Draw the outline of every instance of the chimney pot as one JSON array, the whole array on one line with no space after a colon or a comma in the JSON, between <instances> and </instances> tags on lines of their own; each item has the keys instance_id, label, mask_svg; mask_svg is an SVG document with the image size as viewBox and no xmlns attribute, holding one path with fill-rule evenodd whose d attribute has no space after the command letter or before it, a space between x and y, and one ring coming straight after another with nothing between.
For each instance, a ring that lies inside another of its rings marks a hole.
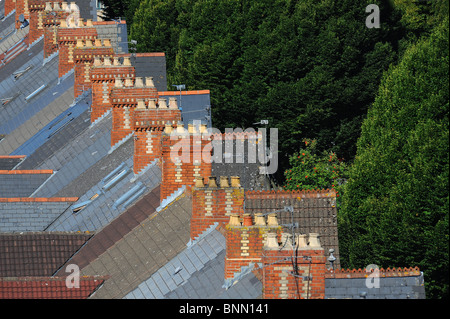
<instances>
[{"instance_id":1,"label":"chimney pot","mask_svg":"<svg viewBox=\"0 0 450 319\"><path fill-rule=\"evenodd\" d=\"M97 47L101 47L102 45L101 39L96 38L94 42L94 45Z\"/></svg>"},{"instance_id":2,"label":"chimney pot","mask_svg":"<svg viewBox=\"0 0 450 319\"><path fill-rule=\"evenodd\" d=\"M119 88L122 87L123 87L123 83L122 79L118 78L115 78L115 84L114 86Z\"/></svg>"},{"instance_id":3,"label":"chimney pot","mask_svg":"<svg viewBox=\"0 0 450 319\"><path fill-rule=\"evenodd\" d=\"M69 23L67 23L67 27L71 28L75 28L76 26L76 25L75 21L74 16L70 16L69 15L68 20L65 20Z\"/></svg>"},{"instance_id":4,"label":"chimney pot","mask_svg":"<svg viewBox=\"0 0 450 319\"><path fill-rule=\"evenodd\" d=\"M244 214L243 219L243 226L253 226L253 222L251 214Z\"/></svg>"},{"instance_id":5,"label":"chimney pot","mask_svg":"<svg viewBox=\"0 0 450 319\"><path fill-rule=\"evenodd\" d=\"M102 64L100 57L96 56L95 55L94 60L93 66L101 66Z\"/></svg>"},{"instance_id":6,"label":"chimney pot","mask_svg":"<svg viewBox=\"0 0 450 319\"><path fill-rule=\"evenodd\" d=\"M53 11L61 11L61 8L58 2L54 2L53 5Z\"/></svg>"},{"instance_id":7,"label":"chimney pot","mask_svg":"<svg viewBox=\"0 0 450 319\"><path fill-rule=\"evenodd\" d=\"M86 27L93 27L93 20L91 19L87 19L86 22Z\"/></svg>"},{"instance_id":8,"label":"chimney pot","mask_svg":"<svg viewBox=\"0 0 450 319\"><path fill-rule=\"evenodd\" d=\"M119 59L119 57L114 57L113 60L113 65L116 66L120 66L121 65Z\"/></svg>"},{"instance_id":9,"label":"chimney pot","mask_svg":"<svg viewBox=\"0 0 450 319\"><path fill-rule=\"evenodd\" d=\"M126 78L125 81L125 87L131 87L133 86L133 82L131 78Z\"/></svg>"},{"instance_id":10,"label":"chimney pot","mask_svg":"<svg viewBox=\"0 0 450 319\"><path fill-rule=\"evenodd\" d=\"M93 47L93 44L91 39L87 39L86 41L86 45L84 46L89 47Z\"/></svg>"},{"instance_id":11,"label":"chimney pot","mask_svg":"<svg viewBox=\"0 0 450 319\"><path fill-rule=\"evenodd\" d=\"M111 61L109 57L104 57L104 65L107 66L111 66Z\"/></svg>"},{"instance_id":12,"label":"chimney pot","mask_svg":"<svg viewBox=\"0 0 450 319\"><path fill-rule=\"evenodd\" d=\"M319 233L310 233L309 236L309 244L310 248L321 248L321 244L319 238L320 237Z\"/></svg>"},{"instance_id":13,"label":"chimney pot","mask_svg":"<svg viewBox=\"0 0 450 319\"><path fill-rule=\"evenodd\" d=\"M239 219L239 215L236 213L232 213L231 215L230 213L229 225L234 226L239 226L241 225Z\"/></svg>"},{"instance_id":14,"label":"chimney pot","mask_svg":"<svg viewBox=\"0 0 450 319\"><path fill-rule=\"evenodd\" d=\"M183 124L178 124L176 130L177 133L181 134L185 134L185 129Z\"/></svg>"},{"instance_id":15,"label":"chimney pot","mask_svg":"<svg viewBox=\"0 0 450 319\"><path fill-rule=\"evenodd\" d=\"M51 2L47 2L45 3L45 7L44 11L48 12L53 11L52 4Z\"/></svg>"},{"instance_id":16,"label":"chimney pot","mask_svg":"<svg viewBox=\"0 0 450 319\"><path fill-rule=\"evenodd\" d=\"M173 130L173 128L170 124L166 124L165 126L164 133L169 134L171 134Z\"/></svg>"},{"instance_id":17,"label":"chimney pot","mask_svg":"<svg viewBox=\"0 0 450 319\"><path fill-rule=\"evenodd\" d=\"M297 234L296 237L296 244L298 247L299 248L306 248L307 246L306 234Z\"/></svg>"},{"instance_id":18,"label":"chimney pot","mask_svg":"<svg viewBox=\"0 0 450 319\"><path fill-rule=\"evenodd\" d=\"M240 177L238 176L231 176L231 187L234 187L239 188L241 186L240 183Z\"/></svg>"},{"instance_id":19,"label":"chimney pot","mask_svg":"<svg viewBox=\"0 0 450 319\"><path fill-rule=\"evenodd\" d=\"M150 99L149 100L148 106L149 110L150 108L152 109L156 109L156 99L152 99L154 98ZM136 80L137 82L137 77Z\"/></svg>"},{"instance_id":20,"label":"chimney pot","mask_svg":"<svg viewBox=\"0 0 450 319\"><path fill-rule=\"evenodd\" d=\"M265 248L270 249L278 249L279 247L277 239L277 233L276 233L271 232L267 233L267 236L265 244Z\"/></svg>"},{"instance_id":21,"label":"chimney pot","mask_svg":"<svg viewBox=\"0 0 450 319\"><path fill-rule=\"evenodd\" d=\"M273 213L268 215L267 225L270 226L278 226L277 216L276 213Z\"/></svg>"},{"instance_id":22,"label":"chimney pot","mask_svg":"<svg viewBox=\"0 0 450 319\"><path fill-rule=\"evenodd\" d=\"M146 87L150 87L151 88L156 87L154 86L153 77L147 77L145 78L146 82Z\"/></svg>"},{"instance_id":23,"label":"chimney pot","mask_svg":"<svg viewBox=\"0 0 450 319\"><path fill-rule=\"evenodd\" d=\"M81 16L78 20L78 27L80 28L85 26L84 23L83 17L82 19Z\"/></svg>"},{"instance_id":24,"label":"chimney pot","mask_svg":"<svg viewBox=\"0 0 450 319\"><path fill-rule=\"evenodd\" d=\"M223 188L228 188L229 186L228 177L226 176L220 176L220 187Z\"/></svg>"},{"instance_id":25,"label":"chimney pot","mask_svg":"<svg viewBox=\"0 0 450 319\"><path fill-rule=\"evenodd\" d=\"M69 10L72 12L74 11L78 11L78 7L75 2L70 2Z\"/></svg>"},{"instance_id":26,"label":"chimney pot","mask_svg":"<svg viewBox=\"0 0 450 319\"><path fill-rule=\"evenodd\" d=\"M169 109L178 109L177 102L177 98L175 97L170 97L169 100Z\"/></svg>"},{"instance_id":27,"label":"chimney pot","mask_svg":"<svg viewBox=\"0 0 450 319\"><path fill-rule=\"evenodd\" d=\"M131 64L130 57L124 57L123 65L126 66L131 66Z\"/></svg>"},{"instance_id":28,"label":"chimney pot","mask_svg":"<svg viewBox=\"0 0 450 319\"><path fill-rule=\"evenodd\" d=\"M216 180L216 178L212 176L210 176L209 179L208 183L208 187L212 187L213 188L217 187Z\"/></svg>"},{"instance_id":29,"label":"chimney pot","mask_svg":"<svg viewBox=\"0 0 450 319\"><path fill-rule=\"evenodd\" d=\"M164 98L160 98L159 101L159 108L167 108L167 106L166 99Z\"/></svg>"},{"instance_id":30,"label":"chimney pot","mask_svg":"<svg viewBox=\"0 0 450 319\"><path fill-rule=\"evenodd\" d=\"M61 10L67 12L69 12L69 7L67 2L62 2L61 6Z\"/></svg>"},{"instance_id":31,"label":"chimney pot","mask_svg":"<svg viewBox=\"0 0 450 319\"><path fill-rule=\"evenodd\" d=\"M146 107L144 99L138 99L137 102L137 107L135 108L140 109L146 109Z\"/></svg>"},{"instance_id":32,"label":"chimney pot","mask_svg":"<svg viewBox=\"0 0 450 319\"><path fill-rule=\"evenodd\" d=\"M291 250L293 249L292 240L292 234L283 232L281 235L281 246L286 250Z\"/></svg>"},{"instance_id":33,"label":"chimney pot","mask_svg":"<svg viewBox=\"0 0 450 319\"><path fill-rule=\"evenodd\" d=\"M204 187L204 181L202 177L197 177L195 181L195 187L200 188Z\"/></svg>"},{"instance_id":34,"label":"chimney pot","mask_svg":"<svg viewBox=\"0 0 450 319\"><path fill-rule=\"evenodd\" d=\"M76 46L77 47L81 47L79 48L84 47L84 45L83 40L79 39L77 39Z\"/></svg>"},{"instance_id":35,"label":"chimney pot","mask_svg":"<svg viewBox=\"0 0 450 319\"><path fill-rule=\"evenodd\" d=\"M110 39L103 39L103 43L105 47L111 47L111 44Z\"/></svg>"},{"instance_id":36,"label":"chimney pot","mask_svg":"<svg viewBox=\"0 0 450 319\"><path fill-rule=\"evenodd\" d=\"M201 124L200 127L200 132L201 134L206 133L207 133L207 125L203 124Z\"/></svg>"},{"instance_id":37,"label":"chimney pot","mask_svg":"<svg viewBox=\"0 0 450 319\"><path fill-rule=\"evenodd\" d=\"M188 124L188 133L193 134L195 133L195 128L193 124ZM169 104L170 106L170 103Z\"/></svg>"},{"instance_id":38,"label":"chimney pot","mask_svg":"<svg viewBox=\"0 0 450 319\"><path fill-rule=\"evenodd\" d=\"M135 86L135 87L142 88L144 87L143 78L141 77L136 77Z\"/></svg>"},{"instance_id":39,"label":"chimney pot","mask_svg":"<svg viewBox=\"0 0 450 319\"><path fill-rule=\"evenodd\" d=\"M60 27L63 28L67 28L67 23L66 19L60 19Z\"/></svg>"},{"instance_id":40,"label":"chimney pot","mask_svg":"<svg viewBox=\"0 0 450 319\"><path fill-rule=\"evenodd\" d=\"M256 213L255 216L255 225L258 226L266 226L266 222L263 214L261 213Z\"/></svg>"}]
</instances>

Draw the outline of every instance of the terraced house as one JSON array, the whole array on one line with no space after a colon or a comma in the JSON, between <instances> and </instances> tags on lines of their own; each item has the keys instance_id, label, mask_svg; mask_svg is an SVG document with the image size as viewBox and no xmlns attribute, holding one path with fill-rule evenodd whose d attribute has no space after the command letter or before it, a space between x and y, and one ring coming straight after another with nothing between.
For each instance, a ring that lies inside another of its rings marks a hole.
<instances>
[{"instance_id":1,"label":"terraced house","mask_svg":"<svg viewBox=\"0 0 450 319\"><path fill-rule=\"evenodd\" d=\"M122 298L232 299L273 298L277 299L376 298L425 298L423 276L419 268L374 269L370 271L341 269L338 239L336 193L332 190L288 192L271 189L265 175L259 174L261 163L251 163L244 154L232 154L232 161L207 161L205 155L213 155L209 147L214 140L244 143L248 147L259 140L252 135L236 133L212 134L210 90L168 90L164 52L129 53L126 21L97 21L96 1L84 0L69 2L30 0L2 0L0 4L0 175L0 298ZM180 156L174 149L186 150Z\"/></svg>"}]
</instances>

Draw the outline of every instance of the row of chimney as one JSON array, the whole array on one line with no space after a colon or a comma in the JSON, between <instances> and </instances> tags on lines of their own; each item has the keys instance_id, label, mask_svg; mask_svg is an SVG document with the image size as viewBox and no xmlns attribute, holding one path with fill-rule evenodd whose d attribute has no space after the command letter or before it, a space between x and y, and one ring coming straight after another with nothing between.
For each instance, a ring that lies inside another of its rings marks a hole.
<instances>
[{"instance_id":1,"label":"row of chimney","mask_svg":"<svg viewBox=\"0 0 450 319\"><path fill-rule=\"evenodd\" d=\"M231 286L238 281L241 273L250 267L255 274L261 279L263 286L263 299L323 299L325 290L326 261L324 251L320 241L318 233L302 234L286 233L278 222L277 213L273 212L265 214L259 213L252 215L244 212L244 190L240 184L240 178L236 176L229 177L221 176L218 180L214 177L209 177L206 184L204 178L198 178L192 190L191 240L195 240L213 224L218 223L223 230L226 241L226 250L224 274L224 279L227 287Z\"/></svg>"},{"instance_id":2,"label":"row of chimney","mask_svg":"<svg viewBox=\"0 0 450 319\"><path fill-rule=\"evenodd\" d=\"M44 36L44 59L58 52L59 56L59 78L74 70L74 97L88 90L92 90L91 123L96 121L110 111L112 116L111 147L134 134L134 171L136 175L157 158L162 172L161 191L161 201L183 186L187 186L192 193L191 239L195 239L214 223L219 223L225 230L226 243L225 280L232 281L243 268L256 265L258 275L262 277L264 298L324 298L325 255L316 234L309 234L309 242L305 235L283 233L275 214L251 216L245 213L244 204L245 190L241 187L239 177L220 177L219 182L211 176L212 170L211 162L202 160L204 148L210 139L197 138L198 133L205 132L206 128L203 124L199 129L190 124L186 130L182 122L181 112L174 97L169 97L169 101L156 89L151 76L144 78L138 77L128 54L115 54L110 39L99 39L95 23L91 20L84 21L75 15L75 5L57 1L21 0L5 0L5 15L15 8L17 17L21 14L30 21L29 44ZM173 154L174 147L183 148L185 143L188 151L179 156ZM173 138L174 133L178 133L183 139Z\"/></svg>"}]
</instances>

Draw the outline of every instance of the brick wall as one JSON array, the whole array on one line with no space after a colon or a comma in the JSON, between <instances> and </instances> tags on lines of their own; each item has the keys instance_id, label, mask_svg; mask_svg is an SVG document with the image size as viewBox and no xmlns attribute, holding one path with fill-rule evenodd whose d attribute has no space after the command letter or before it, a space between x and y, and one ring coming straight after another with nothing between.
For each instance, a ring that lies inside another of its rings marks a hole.
<instances>
[{"instance_id":1,"label":"brick wall","mask_svg":"<svg viewBox=\"0 0 450 319\"><path fill-rule=\"evenodd\" d=\"M15 9L16 4L16 0L5 0L4 7L4 15L6 16Z\"/></svg>"},{"instance_id":2,"label":"brick wall","mask_svg":"<svg viewBox=\"0 0 450 319\"><path fill-rule=\"evenodd\" d=\"M58 51L58 30L62 20L65 20L70 13L66 11L44 11L42 15L42 20L44 39L44 58L46 58L57 51Z\"/></svg>"},{"instance_id":3,"label":"brick wall","mask_svg":"<svg viewBox=\"0 0 450 319\"><path fill-rule=\"evenodd\" d=\"M133 169L135 174L137 174L149 164L156 159L161 158L162 149L161 144L162 131L164 130L164 126L155 126L151 127L143 128L141 129L139 128L135 130L134 154L133 155Z\"/></svg>"},{"instance_id":4,"label":"brick wall","mask_svg":"<svg viewBox=\"0 0 450 319\"><path fill-rule=\"evenodd\" d=\"M112 114L111 146L114 146L118 142L134 131L135 127L135 117L134 113L136 108L146 109L145 100L156 99L157 97L157 89L149 82L144 82L142 78L125 78L127 79L116 78L111 93L112 107L113 105ZM142 106L141 101L145 104Z\"/></svg>"},{"instance_id":5,"label":"brick wall","mask_svg":"<svg viewBox=\"0 0 450 319\"><path fill-rule=\"evenodd\" d=\"M207 157L212 153L204 146L211 141L207 138L203 139L199 132L189 133L182 124L175 127L166 126L165 130L162 136L162 162L161 201L165 199L176 190L185 185L190 189L195 183L195 180L199 177L206 179L211 175L211 162Z\"/></svg>"},{"instance_id":6,"label":"brick wall","mask_svg":"<svg viewBox=\"0 0 450 319\"><path fill-rule=\"evenodd\" d=\"M277 223L273 216L267 222L265 217L260 216L254 220L252 215L240 215L232 212L229 218L229 222L225 228L226 246L225 269L225 279L233 278L237 273L241 272L241 268L247 266L251 263L255 264L260 262L263 255L263 249L268 233L274 233L280 236L282 228Z\"/></svg>"},{"instance_id":7,"label":"brick wall","mask_svg":"<svg viewBox=\"0 0 450 319\"><path fill-rule=\"evenodd\" d=\"M95 41L97 34L95 27L91 27L88 22L84 23L83 21L78 25L85 25L82 27L67 26L65 19L60 21L61 24L57 31L57 40L59 47L59 66L58 73L59 77L61 77L74 68L74 50L76 46L78 40L88 40Z\"/></svg>"},{"instance_id":8,"label":"brick wall","mask_svg":"<svg viewBox=\"0 0 450 319\"><path fill-rule=\"evenodd\" d=\"M16 4L15 7L16 11L15 13L16 29L19 29L21 25L21 23L19 22L19 18L23 13L24 18L28 20L29 22L30 14L29 9L29 5L28 0L16 0Z\"/></svg>"},{"instance_id":9,"label":"brick wall","mask_svg":"<svg viewBox=\"0 0 450 319\"><path fill-rule=\"evenodd\" d=\"M122 63L116 55L112 60L108 57L101 58L99 57L94 58L94 62L91 71L92 98L91 115L91 122L93 122L104 114L108 110L112 109L111 92L115 82L115 78L119 77L122 78L135 78L135 68L130 64L128 58Z\"/></svg>"},{"instance_id":10,"label":"brick wall","mask_svg":"<svg viewBox=\"0 0 450 319\"><path fill-rule=\"evenodd\" d=\"M192 191L192 211L190 235L192 240L196 238L210 226L216 222L224 226L229 222L229 216L232 212L243 213L244 195L244 189L240 186L239 177L232 177L231 183L227 177L222 176L217 183L214 177L209 177L208 183L204 184L203 179L199 179L196 183Z\"/></svg>"},{"instance_id":11,"label":"brick wall","mask_svg":"<svg viewBox=\"0 0 450 319\"><path fill-rule=\"evenodd\" d=\"M133 120L135 131L134 168L134 172L137 174L150 163L156 159L162 157L162 132L164 131L165 125L172 125L181 121L181 111L177 108L172 109L160 107L156 108L155 106L157 99L155 98L147 102L141 100L141 106L135 108ZM145 105L145 109L141 107Z\"/></svg>"},{"instance_id":12,"label":"brick wall","mask_svg":"<svg viewBox=\"0 0 450 319\"><path fill-rule=\"evenodd\" d=\"M263 290L263 299L324 299L325 295L325 275L326 271L324 249L319 245L312 245L311 240L309 245L304 245L294 248L295 241L292 241L292 235L286 233L287 237L281 239L280 243L268 239L264 248L261 260L262 264Z\"/></svg>"},{"instance_id":13,"label":"brick wall","mask_svg":"<svg viewBox=\"0 0 450 319\"><path fill-rule=\"evenodd\" d=\"M40 0L29 0L29 10L30 14L29 25L30 26L29 31L29 43L31 44L43 34L43 18L44 10L46 6L45 2Z\"/></svg>"},{"instance_id":14,"label":"brick wall","mask_svg":"<svg viewBox=\"0 0 450 319\"><path fill-rule=\"evenodd\" d=\"M91 68L94 62L94 57L110 57L114 55L112 47L109 40L103 40L95 39L89 40L77 40L76 46L73 51L74 69L75 73L74 90L74 96L77 97L87 90L91 89Z\"/></svg>"}]
</instances>

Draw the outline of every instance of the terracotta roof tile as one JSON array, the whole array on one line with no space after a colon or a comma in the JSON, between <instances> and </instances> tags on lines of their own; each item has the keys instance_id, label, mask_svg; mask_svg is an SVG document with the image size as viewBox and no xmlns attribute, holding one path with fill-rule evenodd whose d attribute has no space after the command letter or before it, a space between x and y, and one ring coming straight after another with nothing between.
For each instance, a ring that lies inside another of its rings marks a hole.
<instances>
[{"instance_id":1,"label":"terracotta roof tile","mask_svg":"<svg viewBox=\"0 0 450 319\"><path fill-rule=\"evenodd\" d=\"M108 277L84 277L80 278L80 288L68 288L66 285L66 278L62 277L11 277L7 278L0 278L0 299L87 299Z\"/></svg>"}]
</instances>

